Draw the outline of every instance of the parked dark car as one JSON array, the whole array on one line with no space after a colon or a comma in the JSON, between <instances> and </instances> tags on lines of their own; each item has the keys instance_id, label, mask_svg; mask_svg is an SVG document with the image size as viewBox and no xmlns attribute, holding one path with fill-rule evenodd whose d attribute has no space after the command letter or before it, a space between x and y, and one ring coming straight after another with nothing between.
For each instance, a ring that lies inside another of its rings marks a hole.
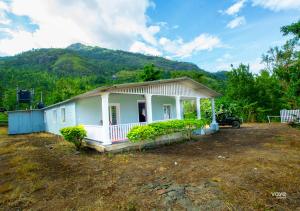
<instances>
[{"instance_id":1,"label":"parked dark car","mask_svg":"<svg viewBox=\"0 0 300 211\"><path fill-rule=\"evenodd\" d=\"M218 124L222 126L226 125L230 125L234 128L240 128L241 123L242 125L242 120L239 118L233 115L225 113L221 113L217 115L217 120Z\"/></svg>"}]
</instances>

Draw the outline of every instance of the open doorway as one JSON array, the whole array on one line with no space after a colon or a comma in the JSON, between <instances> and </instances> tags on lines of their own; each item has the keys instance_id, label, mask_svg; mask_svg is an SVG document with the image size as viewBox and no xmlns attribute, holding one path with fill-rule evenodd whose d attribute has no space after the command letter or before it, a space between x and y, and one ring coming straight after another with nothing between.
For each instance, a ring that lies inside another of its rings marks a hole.
<instances>
[{"instance_id":1,"label":"open doorway","mask_svg":"<svg viewBox=\"0 0 300 211\"><path fill-rule=\"evenodd\" d=\"M147 120L146 104L146 102L144 101L138 101L138 110L139 122L146 122Z\"/></svg>"}]
</instances>

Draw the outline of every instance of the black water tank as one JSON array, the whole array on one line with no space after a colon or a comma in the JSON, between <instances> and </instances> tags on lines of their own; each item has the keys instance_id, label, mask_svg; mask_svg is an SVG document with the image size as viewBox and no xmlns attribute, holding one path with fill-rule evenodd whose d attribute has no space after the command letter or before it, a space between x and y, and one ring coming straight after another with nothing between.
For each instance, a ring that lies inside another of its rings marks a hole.
<instances>
[{"instance_id":1,"label":"black water tank","mask_svg":"<svg viewBox=\"0 0 300 211\"><path fill-rule=\"evenodd\" d=\"M37 106L38 109L41 109L45 107L44 103L43 102L39 102Z\"/></svg>"},{"instance_id":2,"label":"black water tank","mask_svg":"<svg viewBox=\"0 0 300 211\"><path fill-rule=\"evenodd\" d=\"M18 97L19 103L30 103L31 101L31 92L28 90L19 90L18 93Z\"/></svg>"}]
</instances>

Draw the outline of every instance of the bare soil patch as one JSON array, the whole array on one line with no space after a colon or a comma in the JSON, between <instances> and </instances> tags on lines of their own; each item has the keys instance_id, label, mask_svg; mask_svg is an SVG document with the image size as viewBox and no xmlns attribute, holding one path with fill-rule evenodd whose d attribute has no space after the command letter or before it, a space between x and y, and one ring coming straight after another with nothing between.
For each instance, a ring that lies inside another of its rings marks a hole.
<instances>
[{"instance_id":1,"label":"bare soil patch","mask_svg":"<svg viewBox=\"0 0 300 211\"><path fill-rule=\"evenodd\" d=\"M6 128L0 128L0 210L139 210L166 210L170 208L176 210L226 210L230 209L265 210L300 210L300 131L282 124L245 124L241 129L221 128L220 132L216 134L203 136L194 141L181 143L141 152L135 152L119 154L100 154L94 151L88 151L76 155L74 147L60 138L46 133L11 136L6 135ZM286 197L281 198L275 197L274 192L286 192Z\"/></svg>"}]
</instances>

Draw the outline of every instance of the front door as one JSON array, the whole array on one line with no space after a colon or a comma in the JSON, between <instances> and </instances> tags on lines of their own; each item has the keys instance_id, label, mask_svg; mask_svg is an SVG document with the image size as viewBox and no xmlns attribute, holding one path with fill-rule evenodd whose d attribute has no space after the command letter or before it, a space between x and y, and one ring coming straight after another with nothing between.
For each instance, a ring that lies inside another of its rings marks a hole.
<instances>
[{"instance_id":1,"label":"front door","mask_svg":"<svg viewBox=\"0 0 300 211\"><path fill-rule=\"evenodd\" d=\"M138 102L138 108L139 122L146 122L147 118L146 120L146 103L144 102Z\"/></svg>"}]
</instances>

